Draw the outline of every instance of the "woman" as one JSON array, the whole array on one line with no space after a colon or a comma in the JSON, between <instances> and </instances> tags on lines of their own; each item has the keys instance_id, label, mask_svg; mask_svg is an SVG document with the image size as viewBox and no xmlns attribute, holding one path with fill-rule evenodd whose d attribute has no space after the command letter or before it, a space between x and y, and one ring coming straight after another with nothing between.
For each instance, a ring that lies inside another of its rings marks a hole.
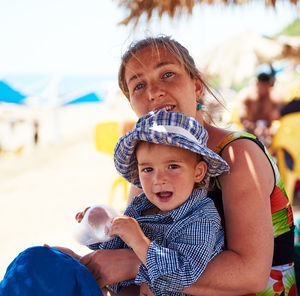
<instances>
[{"instance_id":1,"label":"woman","mask_svg":"<svg viewBox=\"0 0 300 296\"><path fill-rule=\"evenodd\" d=\"M227 250L218 255L208 264L207 268L197 282L183 292L194 295L252 295L264 291L266 295L296 295L295 275L293 264L293 221L292 212L276 167L263 148L254 137L248 134L235 133L214 127L204 120L204 111L200 104L203 100L204 89L210 90L203 80L187 50L177 42L165 36L157 38L148 38L132 45L123 57L119 73L119 85L136 114L140 116L152 110L164 109L168 111L181 112L194 117L205 127L209 135L208 148L220 154L230 166L230 174L221 177L216 181L217 186L215 191L209 194L214 200L223 218L227 245ZM98 250L80 258L69 249L63 250L72 255L90 270L100 287L135 277L140 263L138 259L131 250ZM131 188L130 198L141 192L136 188ZM79 221L84 213L80 213L76 216ZM127 291L127 295L134 295L132 291Z\"/></svg>"},{"instance_id":2,"label":"woman","mask_svg":"<svg viewBox=\"0 0 300 296\"><path fill-rule=\"evenodd\" d=\"M265 151L252 135L234 133L214 127L205 121L199 103L203 98L204 87L208 89L187 50L178 43L168 37L145 39L131 46L123 58L119 73L119 85L137 115L141 116L150 111L160 109L170 111L181 112L194 117L205 127L209 134L208 147L218 153L226 160L230 167L230 174L222 176L218 179L220 190L216 190L209 195L214 197L216 203L224 214L224 220L227 243L227 250L218 255L209 265L196 284L187 289L186 293L194 295L240 295L265 291L273 291L271 295L280 294L284 291L286 295L296 295L296 289L292 255L293 251L293 220L291 207L286 196L276 167ZM137 271L139 263L132 253L128 253L125 258L119 251L109 257L110 263L106 262L106 255L98 251L82 258L82 262L93 272L101 285L123 280L127 277L133 277ZM139 193L138 188L131 188L130 197ZM119 264L114 264L114 259ZM119 266L124 266L124 270Z\"/></svg>"}]
</instances>

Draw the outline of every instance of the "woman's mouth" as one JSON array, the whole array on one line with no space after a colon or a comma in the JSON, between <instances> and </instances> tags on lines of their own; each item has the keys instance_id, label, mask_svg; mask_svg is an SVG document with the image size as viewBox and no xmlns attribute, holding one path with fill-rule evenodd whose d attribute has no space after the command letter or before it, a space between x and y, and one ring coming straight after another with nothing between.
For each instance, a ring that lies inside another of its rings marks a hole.
<instances>
[{"instance_id":1,"label":"woman's mouth","mask_svg":"<svg viewBox=\"0 0 300 296\"><path fill-rule=\"evenodd\" d=\"M164 110L168 112L173 110L176 106L174 105L164 105L166 106L161 106L155 109L155 111L160 110Z\"/></svg>"},{"instance_id":2,"label":"woman's mouth","mask_svg":"<svg viewBox=\"0 0 300 296\"><path fill-rule=\"evenodd\" d=\"M172 192L168 191L163 191L165 192L160 192L156 193L156 197L160 200L159 201L163 202L167 202L172 198L173 194Z\"/></svg>"}]
</instances>

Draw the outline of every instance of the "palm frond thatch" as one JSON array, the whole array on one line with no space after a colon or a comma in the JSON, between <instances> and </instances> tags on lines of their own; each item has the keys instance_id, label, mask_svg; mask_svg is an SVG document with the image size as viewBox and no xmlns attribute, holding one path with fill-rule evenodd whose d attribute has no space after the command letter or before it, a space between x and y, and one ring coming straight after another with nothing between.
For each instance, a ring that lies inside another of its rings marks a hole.
<instances>
[{"instance_id":1,"label":"palm frond thatch","mask_svg":"<svg viewBox=\"0 0 300 296\"><path fill-rule=\"evenodd\" d=\"M252 0L116 0L119 2L119 6L129 10L129 16L122 20L119 24L123 25L127 25L133 22L135 27L138 23L140 18L145 13L147 17L147 22L151 19L154 11L157 11L159 17L161 17L165 14L169 15L170 18L174 18L176 14L179 16L186 13L191 15L193 11L194 5L201 3L205 3L211 5L219 4L230 5L239 5L248 3ZM275 7L277 2L279 2L279 0L265 0L265 5ZM283 1L292 3L296 6L300 1L300 0L281 0L281 2Z\"/></svg>"}]
</instances>

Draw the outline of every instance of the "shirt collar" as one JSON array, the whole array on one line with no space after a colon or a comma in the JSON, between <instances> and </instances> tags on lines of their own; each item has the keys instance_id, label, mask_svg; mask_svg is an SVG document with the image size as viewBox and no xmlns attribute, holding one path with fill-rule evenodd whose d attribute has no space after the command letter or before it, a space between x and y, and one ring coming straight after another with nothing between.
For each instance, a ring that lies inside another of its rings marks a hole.
<instances>
[{"instance_id":1,"label":"shirt collar","mask_svg":"<svg viewBox=\"0 0 300 296\"><path fill-rule=\"evenodd\" d=\"M192 192L186 202L185 202L177 208L166 213L144 216L140 217L143 221L145 217L145 219L158 220L170 217L172 218L173 222L178 220L187 215L196 208L198 207L201 200L207 196L207 190L203 189L196 189L192 191ZM140 213L145 210L154 207L154 206L146 197L145 193L142 193L134 199L132 204L135 209Z\"/></svg>"}]
</instances>

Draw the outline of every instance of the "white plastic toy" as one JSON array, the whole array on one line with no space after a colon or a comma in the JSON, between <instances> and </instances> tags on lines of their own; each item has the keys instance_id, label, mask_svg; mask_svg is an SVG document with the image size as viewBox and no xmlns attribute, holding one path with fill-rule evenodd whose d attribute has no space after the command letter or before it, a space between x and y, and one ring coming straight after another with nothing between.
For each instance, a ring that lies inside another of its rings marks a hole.
<instances>
[{"instance_id":1,"label":"white plastic toy","mask_svg":"<svg viewBox=\"0 0 300 296\"><path fill-rule=\"evenodd\" d=\"M91 244L104 242L113 239L108 234L111 224L112 219L117 216L118 216L116 212L110 207L105 205L95 205L87 210L81 222L76 224L74 228L74 236L77 241L81 244L86 245L91 245Z\"/></svg>"}]
</instances>

